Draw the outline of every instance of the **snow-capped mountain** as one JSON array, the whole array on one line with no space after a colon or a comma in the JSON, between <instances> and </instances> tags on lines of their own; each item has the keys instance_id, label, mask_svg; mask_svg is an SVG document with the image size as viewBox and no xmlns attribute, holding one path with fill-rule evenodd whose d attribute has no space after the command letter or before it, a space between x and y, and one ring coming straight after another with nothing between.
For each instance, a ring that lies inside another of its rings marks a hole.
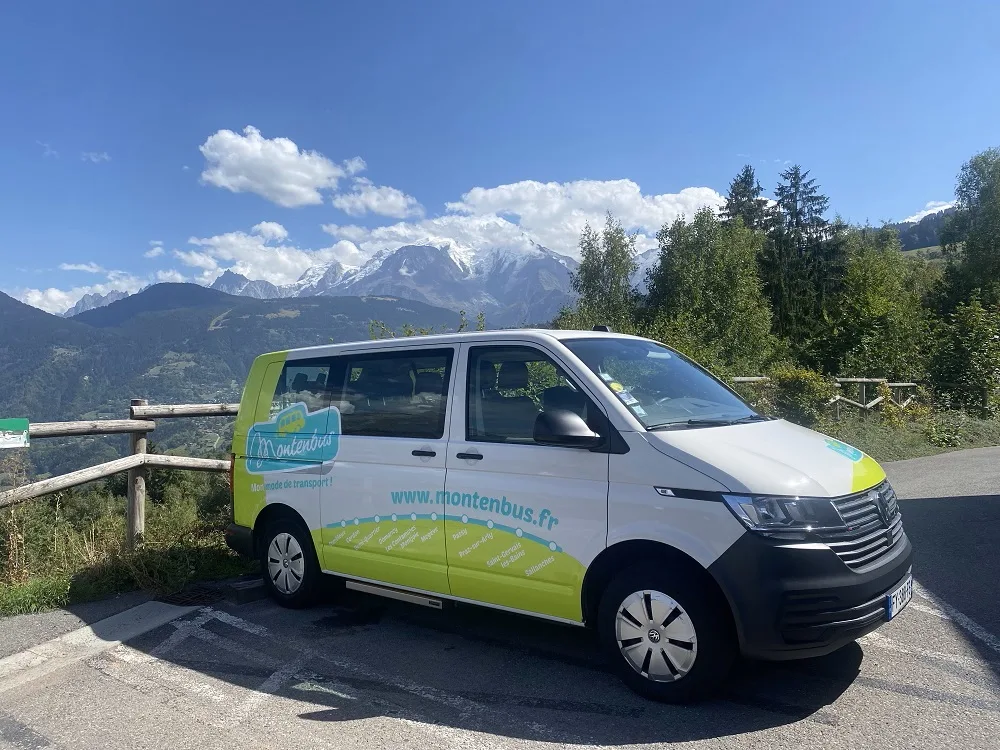
<instances>
[{"instance_id":1,"label":"snow-capped mountain","mask_svg":"<svg viewBox=\"0 0 1000 750\"><path fill-rule=\"evenodd\" d=\"M63 313L63 317L71 317L90 310L105 306L129 296L128 292L113 290L104 295L96 293L86 294L72 307Z\"/></svg>"},{"instance_id":2,"label":"snow-capped mountain","mask_svg":"<svg viewBox=\"0 0 1000 750\"><path fill-rule=\"evenodd\" d=\"M336 261L326 264L314 266L306 270L295 283L283 288L292 293L288 296L312 296L321 295L334 290L343 279L348 269Z\"/></svg>"},{"instance_id":3,"label":"snow-capped mountain","mask_svg":"<svg viewBox=\"0 0 1000 750\"><path fill-rule=\"evenodd\" d=\"M647 273L658 263L660 250L657 246L651 249L639 254L635 258L637 269L631 280L633 285L643 293L647 293Z\"/></svg>"},{"instance_id":4,"label":"snow-capped mountain","mask_svg":"<svg viewBox=\"0 0 1000 750\"><path fill-rule=\"evenodd\" d=\"M292 284L277 286L265 281L253 281L235 272L225 271L212 285L213 289L240 296L271 298L321 296L395 296L455 310L465 309L471 317L481 311L486 314L491 327L547 323L571 300L570 274L579 266L576 261L535 244L521 250L495 249L475 254L447 243L403 246L397 249L380 251L359 268L349 268L337 262L310 267Z\"/></svg>"},{"instance_id":5,"label":"snow-capped mountain","mask_svg":"<svg viewBox=\"0 0 1000 750\"><path fill-rule=\"evenodd\" d=\"M227 269L223 274L214 281L210 288L232 295L248 297L259 299L271 299L297 295L285 293L285 288L277 286L264 280L251 280L244 276Z\"/></svg>"}]
</instances>

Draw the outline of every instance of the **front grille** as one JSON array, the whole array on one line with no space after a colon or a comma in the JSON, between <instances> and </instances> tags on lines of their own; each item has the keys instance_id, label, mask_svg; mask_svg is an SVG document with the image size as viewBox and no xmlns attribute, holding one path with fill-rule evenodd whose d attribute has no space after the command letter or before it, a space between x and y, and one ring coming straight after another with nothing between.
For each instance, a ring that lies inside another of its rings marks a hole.
<instances>
[{"instance_id":1,"label":"front grille","mask_svg":"<svg viewBox=\"0 0 1000 750\"><path fill-rule=\"evenodd\" d=\"M901 515L895 493L887 481L872 490L833 500L833 504L845 522L847 529L820 533L822 540L853 570L862 571L873 566L899 542L903 534Z\"/></svg>"},{"instance_id":2,"label":"front grille","mask_svg":"<svg viewBox=\"0 0 1000 750\"><path fill-rule=\"evenodd\" d=\"M831 596L829 592L813 591L785 594L779 619L779 628L786 643L805 644L825 641L835 635L862 630L885 619L885 596L881 595L860 605L845 607L838 596Z\"/></svg>"}]
</instances>

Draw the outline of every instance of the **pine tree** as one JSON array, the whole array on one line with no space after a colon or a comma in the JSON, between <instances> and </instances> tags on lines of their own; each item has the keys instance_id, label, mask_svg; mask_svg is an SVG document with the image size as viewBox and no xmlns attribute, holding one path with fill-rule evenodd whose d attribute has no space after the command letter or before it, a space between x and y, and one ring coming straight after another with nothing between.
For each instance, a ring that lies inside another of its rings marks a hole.
<instances>
[{"instance_id":1,"label":"pine tree","mask_svg":"<svg viewBox=\"0 0 1000 750\"><path fill-rule=\"evenodd\" d=\"M840 223L832 230L824 216L830 200L820 193L818 183L797 164L780 173L781 180L776 189L773 223L765 250L761 257L761 275L773 308L776 333L790 339L795 347L808 348L811 338L824 318L843 273L843 247L838 235Z\"/></svg>"},{"instance_id":2,"label":"pine tree","mask_svg":"<svg viewBox=\"0 0 1000 750\"><path fill-rule=\"evenodd\" d=\"M738 218L742 219L744 226L752 230L765 230L768 217L767 200L762 197L763 189L757 179L752 166L746 165L730 184L726 202L722 212L724 218L728 221L733 221Z\"/></svg>"}]
</instances>

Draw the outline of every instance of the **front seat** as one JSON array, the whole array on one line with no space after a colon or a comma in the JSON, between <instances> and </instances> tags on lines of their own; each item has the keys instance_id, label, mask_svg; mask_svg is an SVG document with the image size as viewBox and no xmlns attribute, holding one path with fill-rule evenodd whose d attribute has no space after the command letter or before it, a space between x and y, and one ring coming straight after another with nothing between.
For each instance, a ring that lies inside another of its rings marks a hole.
<instances>
[{"instance_id":1,"label":"front seat","mask_svg":"<svg viewBox=\"0 0 1000 750\"><path fill-rule=\"evenodd\" d=\"M497 434L516 439L532 439L534 431L534 426L539 410L533 399L526 395L505 395L499 393L493 398L495 419L490 426ZM497 391L517 391L527 387L530 377L526 362L503 362L500 367L497 379Z\"/></svg>"}]
</instances>

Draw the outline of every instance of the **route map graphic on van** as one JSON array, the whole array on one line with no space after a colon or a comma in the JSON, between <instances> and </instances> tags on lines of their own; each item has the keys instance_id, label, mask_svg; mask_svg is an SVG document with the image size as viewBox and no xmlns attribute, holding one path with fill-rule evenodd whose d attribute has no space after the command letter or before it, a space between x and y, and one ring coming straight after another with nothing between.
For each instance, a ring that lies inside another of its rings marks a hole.
<instances>
[{"instance_id":1,"label":"route map graphic on van","mask_svg":"<svg viewBox=\"0 0 1000 750\"><path fill-rule=\"evenodd\" d=\"M334 406L310 413L304 403L296 403L282 410L272 420L254 424L247 435L247 469L254 473L264 473L301 468L304 463L321 464L334 460L339 448L341 419L339 410Z\"/></svg>"}]
</instances>

